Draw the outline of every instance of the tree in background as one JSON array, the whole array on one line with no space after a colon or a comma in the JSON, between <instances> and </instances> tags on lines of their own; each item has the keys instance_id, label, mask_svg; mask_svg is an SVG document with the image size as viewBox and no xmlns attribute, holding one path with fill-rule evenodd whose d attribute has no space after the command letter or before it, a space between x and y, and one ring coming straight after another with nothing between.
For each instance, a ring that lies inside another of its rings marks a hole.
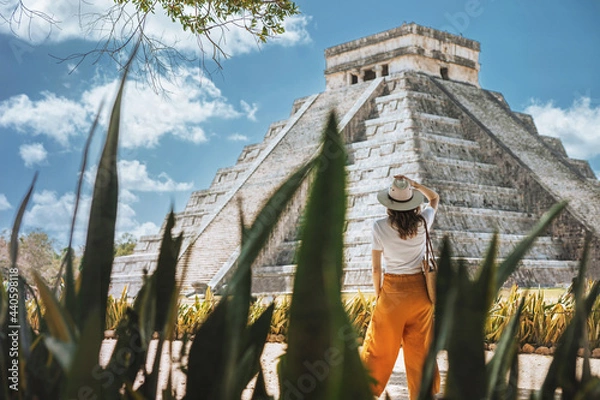
<instances>
[{"instance_id":1,"label":"tree in background","mask_svg":"<svg viewBox=\"0 0 600 400\"><path fill-rule=\"evenodd\" d=\"M124 256L132 254L137 243L137 239L133 235L129 233L125 233L115 242L114 256L116 257L120 256Z\"/></svg>"},{"instance_id":2,"label":"tree in background","mask_svg":"<svg viewBox=\"0 0 600 400\"><path fill-rule=\"evenodd\" d=\"M55 242L44 232L40 230L35 230L19 237L19 254L17 262L22 272L28 281L32 282L31 271L35 270L44 278L47 283L51 284L56 277L60 266L60 257L56 252L54 248ZM9 241L5 236L0 236L0 268L3 278L7 278L10 261Z\"/></svg>"},{"instance_id":3,"label":"tree in background","mask_svg":"<svg viewBox=\"0 0 600 400\"><path fill-rule=\"evenodd\" d=\"M182 31L191 33L196 41L202 67L207 56L220 68L220 61L228 56L224 49L227 31L237 28L248 33L259 43L265 43L270 38L281 34L285 31L284 22L287 18L300 13L297 5L291 0L121 0L105 1L107 5L103 12L97 12L100 0L80 3L79 17L83 35L85 31L103 34L95 48L87 52L72 55L61 60L75 62L77 66L90 56L96 62L105 55L122 67L127 63L133 46L139 40L140 46L134 65L140 72L144 72L155 88L159 87L161 77L170 75L181 62L195 61L199 58L188 52L184 54L176 48L174 42L157 36L148 29L148 20L164 14L181 27ZM40 19L60 29L60 21L55 20L51 13L28 7L19 0L8 0L0 10L0 21L9 24L15 32L19 26L35 19ZM96 6L93 13L82 11L86 5Z\"/></svg>"}]
</instances>

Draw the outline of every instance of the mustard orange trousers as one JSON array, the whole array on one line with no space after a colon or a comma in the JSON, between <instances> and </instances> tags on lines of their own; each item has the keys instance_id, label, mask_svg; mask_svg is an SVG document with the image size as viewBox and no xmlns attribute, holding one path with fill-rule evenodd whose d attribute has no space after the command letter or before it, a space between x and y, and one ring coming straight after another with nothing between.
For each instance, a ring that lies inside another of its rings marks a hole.
<instances>
[{"instance_id":1,"label":"mustard orange trousers","mask_svg":"<svg viewBox=\"0 0 600 400\"><path fill-rule=\"evenodd\" d=\"M403 348L410 400L418 398L423 366L433 337L433 306L427 295L424 277L422 273L409 275L385 274L382 287L366 335L361 355L362 360L371 375L376 381L372 386L372 391L375 396L380 396L384 389L390 377L400 349ZM436 366L436 376L434 382L433 393L439 392L440 383L439 372Z\"/></svg>"}]
</instances>

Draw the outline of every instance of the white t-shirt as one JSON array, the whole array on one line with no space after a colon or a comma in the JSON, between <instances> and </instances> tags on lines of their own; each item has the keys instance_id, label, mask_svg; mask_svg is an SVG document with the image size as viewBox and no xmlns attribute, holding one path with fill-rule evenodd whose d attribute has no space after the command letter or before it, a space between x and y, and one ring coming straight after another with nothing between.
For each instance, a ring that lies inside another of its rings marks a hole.
<instances>
[{"instance_id":1,"label":"white t-shirt","mask_svg":"<svg viewBox=\"0 0 600 400\"><path fill-rule=\"evenodd\" d=\"M424 226L420 223L417 233L414 237L405 240L400 238L398 233L391 225L388 217L374 222L372 232L372 250L378 250L383 251L383 256L385 263L384 269L385 273L394 274L413 274L418 273L422 270L421 265L423 259L425 255L426 234ZM428 229L432 226L436 210L426 205L421 212L427 223Z\"/></svg>"}]
</instances>

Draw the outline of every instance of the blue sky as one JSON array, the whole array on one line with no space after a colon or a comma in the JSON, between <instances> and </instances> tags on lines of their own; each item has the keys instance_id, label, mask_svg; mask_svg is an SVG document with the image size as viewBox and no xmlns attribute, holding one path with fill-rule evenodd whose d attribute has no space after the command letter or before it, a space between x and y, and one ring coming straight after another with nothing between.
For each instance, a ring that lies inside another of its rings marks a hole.
<instances>
[{"instance_id":1,"label":"blue sky","mask_svg":"<svg viewBox=\"0 0 600 400\"><path fill-rule=\"evenodd\" d=\"M324 91L324 48L413 22L458 34L481 42L481 87L502 92L513 110L532 113L541 133L562 138L570 156L588 160L598 175L600 171L600 80L597 73L600 62L600 2L589 0L575 2L551 1L419 1L381 0L309 1L297 1L302 14L289 21L286 35L260 47L243 34L233 29L227 33L227 50L232 56L222 62L221 72L209 64L210 74L203 72L198 62L180 64L173 82L163 81L164 94L156 94L142 79L130 79L124 105L125 114L120 161L121 192L118 227L119 233L130 232L136 235L156 233L171 205L181 211L192 191L209 187L217 168L233 165L245 145L261 141L271 123L288 117L294 99ZM42 229L57 241L57 247L65 244L82 149L92 119L102 99L112 100L118 72L109 59L86 59L72 72L74 61L60 62L56 60L94 48L100 35L96 32L82 32L77 14L78 0L34 0L25 4L54 16L58 24L51 29L43 20L23 18L20 27L0 21L0 231L10 229L16 209L36 170L40 173L35 195L24 220L23 230ZM150 32L162 32L168 40L178 39L176 48L191 56L195 45L178 28L159 16L150 22ZM87 177L91 176L101 147L98 134L92 150ZM110 0L91 0L88 11L101 11L111 6ZM85 188L82 211L85 216L91 189L88 183ZM0 3L0 13L5 16L16 0ZM85 227L82 220L77 237L81 244Z\"/></svg>"}]
</instances>

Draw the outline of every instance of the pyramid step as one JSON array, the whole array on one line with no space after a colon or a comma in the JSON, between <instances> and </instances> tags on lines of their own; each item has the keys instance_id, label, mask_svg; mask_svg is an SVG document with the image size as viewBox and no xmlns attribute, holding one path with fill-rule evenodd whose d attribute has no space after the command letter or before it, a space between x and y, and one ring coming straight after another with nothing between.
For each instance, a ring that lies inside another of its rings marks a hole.
<instances>
[{"instance_id":1,"label":"pyramid step","mask_svg":"<svg viewBox=\"0 0 600 400\"><path fill-rule=\"evenodd\" d=\"M455 118L456 111L446 97L441 96L427 92L414 92L408 91L406 92L400 92L387 96L381 97L377 99L376 106L380 116L384 116L407 110L414 112L450 118Z\"/></svg>"},{"instance_id":2,"label":"pyramid step","mask_svg":"<svg viewBox=\"0 0 600 400\"><path fill-rule=\"evenodd\" d=\"M440 205L440 208L435 219L436 229L453 229L468 232L481 232L492 233L496 231L502 232L508 234L522 234L528 232L538 219L527 213L500 210L496 209L481 209L451 206L445 205ZM370 232L373 222L378 219L386 216L383 207L378 204L372 205L374 206L361 208L355 212L348 213L346 224L346 234L350 235L356 232Z\"/></svg>"},{"instance_id":3,"label":"pyramid step","mask_svg":"<svg viewBox=\"0 0 600 400\"><path fill-rule=\"evenodd\" d=\"M469 257L473 255L485 255L488 249L494 233L484 232L468 232L437 229L434 224L434 229L431 233L432 240L435 249L440 249L444 235L448 236L453 250L453 254L459 257ZM369 258L371 253L371 230L366 231L346 233L344 254L346 261L363 261ZM539 260L549 260L560 259L562 253L561 244L550 237L545 236L537 238L535 243L528 253L527 258ZM503 233L498 235L499 241L499 248L498 257L506 257L514 248L517 244L528 236L525 234L505 234Z\"/></svg>"},{"instance_id":4,"label":"pyramid step","mask_svg":"<svg viewBox=\"0 0 600 400\"><path fill-rule=\"evenodd\" d=\"M461 160L467 162L481 162L482 157L479 145L477 142L431 134L426 134L421 136L419 141L421 153L424 160L434 159L437 157L456 160Z\"/></svg>"},{"instance_id":5,"label":"pyramid step","mask_svg":"<svg viewBox=\"0 0 600 400\"><path fill-rule=\"evenodd\" d=\"M436 229L432 234L432 240L435 244L436 248L441 248L442 239L444 235L448 236L453 249L454 254L458 257L467 257L475 254L483 256L487 252L494 233L484 232L467 232ZM527 254L526 258L538 260L551 260L560 259L562 254L562 243L548 236L543 236L537 238L534 244ZM528 236L525 234L507 234L503 233L498 235L499 241L499 246L498 257L502 258L507 257L517 244Z\"/></svg>"},{"instance_id":6,"label":"pyramid step","mask_svg":"<svg viewBox=\"0 0 600 400\"><path fill-rule=\"evenodd\" d=\"M463 147L469 149L480 149L480 146L478 142L470 140L460 138L450 137L431 132L421 132L419 135L421 141L428 142L432 142L450 146L458 146Z\"/></svg>"},{"instance_id":7,"label":"pyramid step","mask_svg":"<svg viewBox=\"0 0 600 400\"><path fill-rule=\"evenodd\" d=\"M464 136L461 121L455 118L426 113L420 113L414 112L411 117L409 126L419 131L439 133L439 135L460 138L464 138Z\"/></svg>"},{"instance_id":8,"label":"pyramid step","mask_svg":"<svg viewBox=\"0 0 600 400\"><path fill-rule=\"evenodd\" d=\"M524 209L522 193L514 188L499 185L493 186L485 182L481 184L476 184L465 182L453 181L445 179L428 179L425 184L437 191L440 195L442 204L464 207L485 208L490 208L511 211L520 211Z\"/></svg>"},{"instance_id":9,"label":"pyramid step","mask_svg":"<svg viewBox=\"0 0 600 400\"><path fill-rule=\"evenodd\" d=\"M462 207L442 204L436 217L436 225L437 229L447 229L462 230L466 232L481 232L492 233L496 231L506 234L523 234L529 231L539 219L530 214L522 212L508 211L499 209Z\"/></svg>"},{"instance_id":10,"label":"pyramid step","mask_svg":"<svg viewBox=\"0 0 600 400\"><path fill-rule=\"evenodd\" d=\"M293 289L293 283L296 265L292 264L287 265L269 266L256 267L252 269L252 293L256 294L265 293L273 294L274 293L291 293Z\"/></svg>"},{"instance_id":11,"label":"pyramid step","mask_svg":"<svg viewBox=\"0 0 600 400\"><path fill-rule=\"evenodd\" d=\"M382 117L390 114L394 114L403 109L411 109L421 111L427 111L435 114L445 112L447 100L439 95L435 95L430 93L401 90L388 95L378 97L375 101L378 115Z\"/></svg>"},{"instance_id":12,"label":"pyramid step","mask_svg":"<svg viewBox=\"0 0 600 400\"><path fill-rule=\"evenodd\" d=\"M479 185L500 186L503 180L502 175L496 165L474 161L466 161L441 157L432 156L422 160L422 168L427 174L427 180L439 180L451 177L465 183Z\"/></svg>"},{"instance_id":13,"label":"pyramid step","mask_svg":"<svg viewBox=\"0 0 600 400\"><path fill-rule=\"evenodd\" d=\"M300 244L300 240L299 239L281 242L277 248L276 255L270 262L273 266L278 266L292 264L296 263L295 257L296 251Z\"/></svg>"},{"instance_id":14,"label":"pyramid step","mask_svg":"<svg viewBox=\"0 0 600 400\"><path fill-rule=\"evenodd\" d=\"M429 92L425 92L412 90L397 90L392 93L380 96L375 99L376 105L385 104L394 101L402 100L406 98L410 98L425 99L434 101L443 102L447 101L446 98L438 94L434 94Z\"/></svg>"}]
</instances>

